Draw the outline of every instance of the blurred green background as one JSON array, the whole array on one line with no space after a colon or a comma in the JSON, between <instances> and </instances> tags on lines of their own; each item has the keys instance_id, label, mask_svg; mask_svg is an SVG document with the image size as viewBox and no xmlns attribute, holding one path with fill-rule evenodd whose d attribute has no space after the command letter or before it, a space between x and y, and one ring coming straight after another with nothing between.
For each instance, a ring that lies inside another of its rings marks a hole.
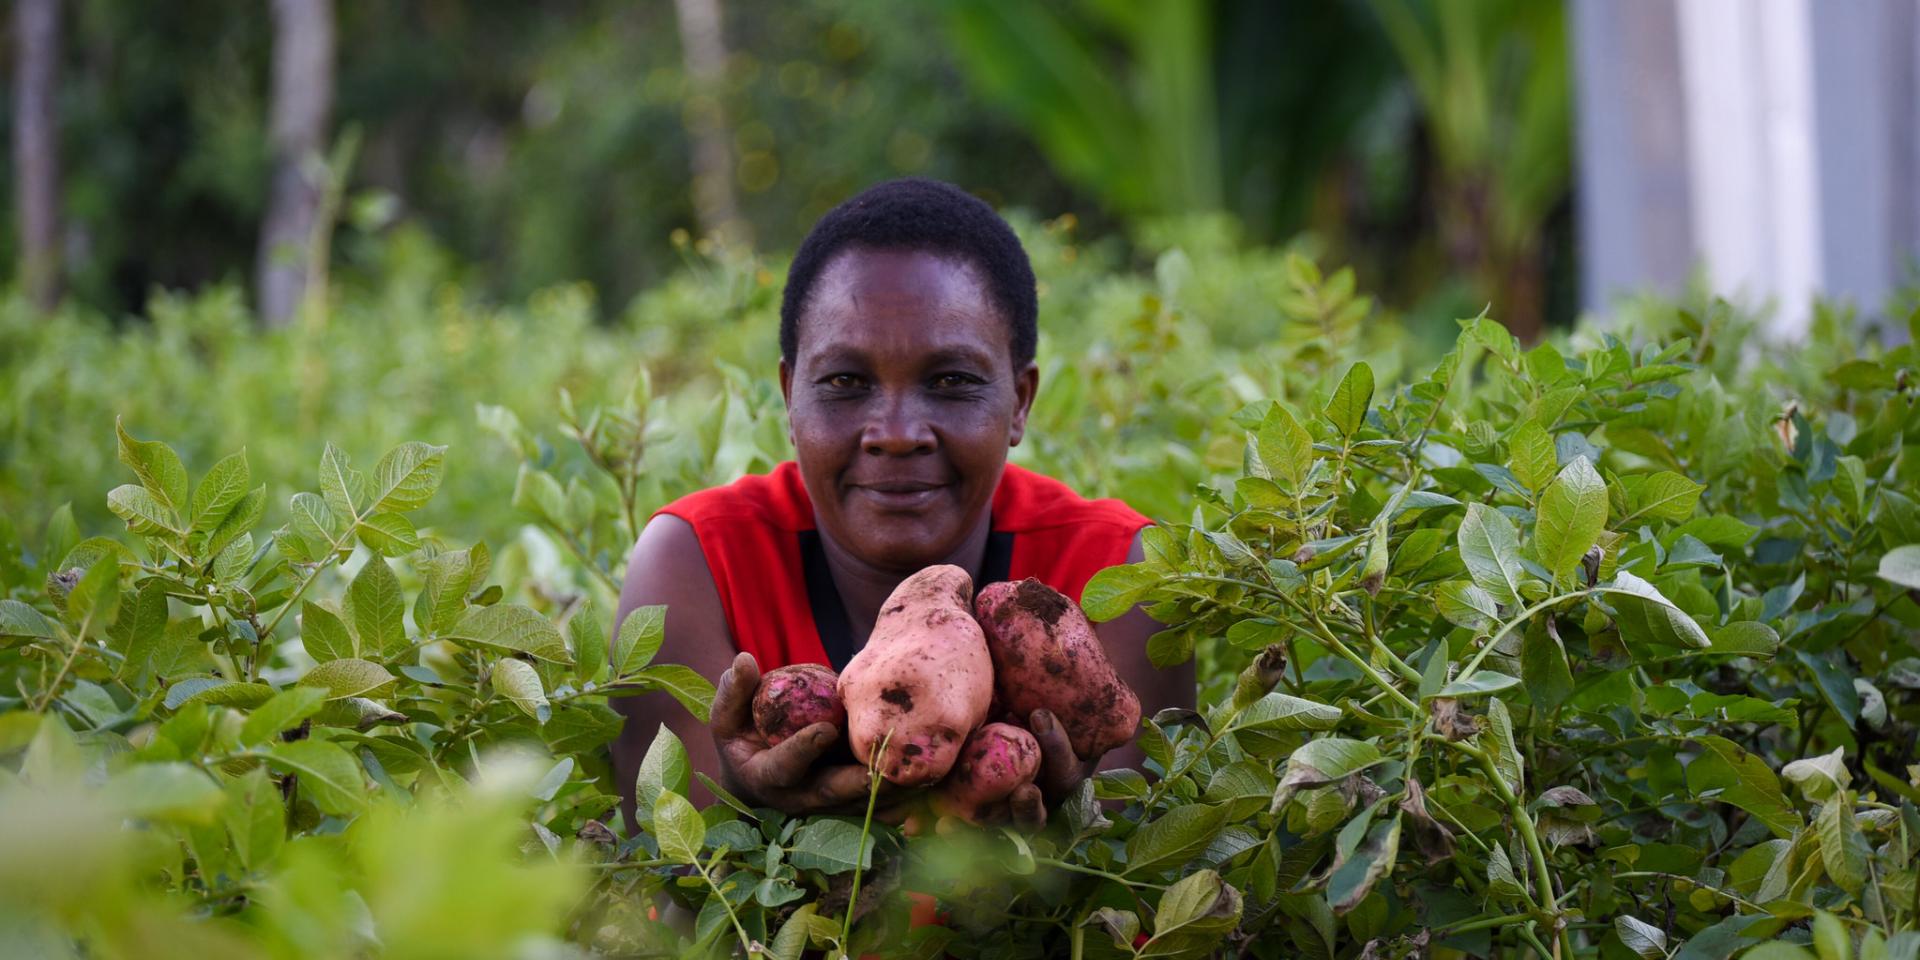
<instances>
[{"instance_id":1,"label":"blurred green background","mask_svg":"<svg viewBox=\"0 0 1920 960\"><path fill-rule=\"evenodd\" d=\"M1218 215L1216 229L1244 244L1280 243L1304 232L1396 307L1443 319L1496 299L1517 328L1571 317L1568 42L1560 3L1331 0L1323 3L938 0L914 5L873 0L574 0L537 4L424 2L320 4L335 27L331 109L323 145L346 179L334 269L349 279L382 269L371 236L418 229L473 297L514 302L555 283L590 282L597 318L612 317L686 263L675 237L698 239L718 228L764 251L788 251L820 213L873 181L909 173L952 180L1000 205L1047 217L1072 213L1092 235L1129 237L1153 249L1165 218ZM267 199L275 9L299 4L67 0L60 8L56 87L62 277L72 300L116 318L142 313L153 292L249 284ZM689 16L718 15L717 61L682 39ZM695 181L717 182L719 203L699 209ZM9 231L4 253L17 260L19 238Z\"/></svg>"}]
</instances>

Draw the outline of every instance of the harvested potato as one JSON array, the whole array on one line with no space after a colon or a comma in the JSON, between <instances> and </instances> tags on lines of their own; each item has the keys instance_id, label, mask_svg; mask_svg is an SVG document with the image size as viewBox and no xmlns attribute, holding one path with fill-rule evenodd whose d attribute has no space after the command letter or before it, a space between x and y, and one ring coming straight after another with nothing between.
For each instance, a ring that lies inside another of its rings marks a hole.
<instances>
[{"instance_id":1,"label":"harvested potato","mask_svg":"<svg viewBox=\"0 0 1920 960\"><path fill-rule=\"evenodd\" d=\"M808 663L791 665L775 669L763 675L751 705L756 728L770 746L776 745L814 723L829 722L840 728L845 728L846 712L838 693L838 675L826 666Z\"/></svg>"},{"instance_id":2,"label":"harvested potato","mask_svg":"<svg viewBox=\"0 0 1920 960\"><path fill-rule=\"evenodd\" d=\"M1025 729L1008 723L989 723L976 730L968 737L952 770L936 789L933 800L935 809L944 816L956 816L978 825L987 819L996 805L1001 803L1019 787L1034 781L1040 767L1041 749L1035 737Z\"/></svg>"},{"instance_id":3,"label":"harvested potato","mask_svg":"<svg viewBox=\"0 0 1920 960\"><path fill-rule=\"evenodd\" d=\"M937 564L903 580L883 605L870 638L840 675L839 692L847 712L849 740L858 761L875 766L888 781L905 786L924 786L940 780L951 768L967 735L985 720L993 692L993 667L980 626L971 615L971 577L958 566ZM884 757L873 757L874 747L892 732Z\"/></svg>"},{"instance_id":4,"label":"harvested potato","mask_svg":"<svg viewBox=\"0 0 1920 960\"><path fill-rule=\"evenodd\" d=\"M1030 578L1021 581L994 583L981 590L975 604L978 621L985 631L1000 703L1020 719L1043 707L1055 715L1081 759L1092 760L1133 739L1140 721L1139 698L1113 669L1093 628L1077 604L1037 580Z\"/></svg>"}]
</instances>

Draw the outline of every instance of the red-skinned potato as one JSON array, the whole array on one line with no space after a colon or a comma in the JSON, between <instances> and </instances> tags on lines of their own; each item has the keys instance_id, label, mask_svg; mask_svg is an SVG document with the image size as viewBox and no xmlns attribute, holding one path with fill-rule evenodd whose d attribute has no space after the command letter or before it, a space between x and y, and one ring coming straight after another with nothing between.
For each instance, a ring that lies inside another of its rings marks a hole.
<instances>
[{"instance_id":1,"label":"red-skinned potato","mask_svg":"<svg viewBox=\"0 0 1920 960\"><path fill-rule=\"evenodd\" d=\"M866 645L850 660L839 679L839 692L847 711L849 742L858 761L876 767L889 782L904 786L925 786L941 780L951 768L967 735L985 720L993 690L993 668L981 629L971 613L971 577L958 566L937 564L903 580L885 602ZM892 731L884 757L873 757L874 750Z\"/></svg>"},{"instance_id":2,"label":"red-skinned potato","mask_svg":"<svg viewBox=\"0 0 1920 960\"><path fill-rule=\"evenodd\" d=\"M846 722L846 712L838 693L838 675L828 667L817 664L794 664L769 671L763 675L751 706L756 729L766 739L769 746L777 745L812 724L824 721L844 730Z\"/></svg>"},{"instance_id":3,"label":"red-skinned potato","mask_svg":"<svg viewBox=\"0 0 1920 960\"><path fill-rule=\"evenodd\" d=\"M1025 729L1008 723L988 723L973 732L967 739L953 768L936 789L933 799L934 808L942 815L958 817L976 824L984 822L996 804L1003 802L1019 787L1034 781L1041 763L1041 749L1035 737Z\"/></svg>"},{"instance_id":4,"label":"red-skinned potato","mask_svg":"<svg viewBox=\"0 0 1920 960\"><path fill-rule=\"evenodd\" d=\"M1113 669L1093 628L1077 603L1030 577L1023 581L993 583L982 589L975 602L976 616L986 635L1000 704L1019 718L1043 708L1053 712L1080 757L1090 761L1133 739L1141 719L1138 697Z\"/></svg>"}]
</instances>

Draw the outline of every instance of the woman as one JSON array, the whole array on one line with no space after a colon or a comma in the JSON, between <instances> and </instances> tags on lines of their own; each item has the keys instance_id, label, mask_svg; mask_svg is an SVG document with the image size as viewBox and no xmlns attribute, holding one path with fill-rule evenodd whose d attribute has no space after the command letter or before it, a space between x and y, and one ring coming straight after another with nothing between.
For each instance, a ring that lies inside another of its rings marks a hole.
<instances>
[{"instance_id":1,"label":"woman","mask_svg":"<svg viewBox=\"0 0 1920 960\"><path fill-rule=\"evenodd\" d=\"M796 459L772 471L682 498L652 516L632 551L618 617L641 605L667 605L661 660L688 665L718 683L709 731L663 693L617 700L628 720L613 755L630 816L637 765L662 722L686 744L692 764L750 803L798 814L857 808L867 796L867 771L851 762L830 724L818 724L770 749L754 732L748 708L762 671L802 661L842 667L869 635L882 603L900 581L930 564L952 563L970 571L976 584L1034 576L1077 600L1088 578L1105 567L1142 558L1138 534L1149 522L1116 500L1087 501L1057 482L1006 463L1008 450L1020 443L1038 385L1035 280L1015 233L985 203L948 184L912 179L881 183L830 212L811 230L790 267L781 316L780 380ZM1145 656L1145 640L1158 626L1138 610L1099 627L1099 637L1119 673L1137 691L1145 712L1193 703L1192 668L1156 671ZM1043 747L1041 782L1018 792L1002 815L1030 828L1102 758L1075 756L1061 728L1044 710L1025 719ZM1111 759L1131 764L1131 746Z\"/></svg>"}]
</instances>

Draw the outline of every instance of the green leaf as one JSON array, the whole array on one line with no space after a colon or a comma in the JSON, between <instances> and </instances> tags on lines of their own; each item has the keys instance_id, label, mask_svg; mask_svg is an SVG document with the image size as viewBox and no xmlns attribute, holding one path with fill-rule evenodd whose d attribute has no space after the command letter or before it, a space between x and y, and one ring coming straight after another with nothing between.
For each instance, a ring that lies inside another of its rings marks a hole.
<instances>
[{"instance_id":1,"label":"green leaf","mask_svg":"<svg viewBox=\"0 0 1920 960\"><path fill-rule=\"evenodd\" d=\"M497 604L490 606L470 608L445 634L446 638L469 642L510 653L525 653L548 662L571 664L572 659L558 630L546 618L530 608L516 604Z\"/></svg>"},{"instance_id":2,"label":"green leaf","mask_svg":"<svg viewBox=\"0 0 1920 960\"><path fill-rule=\"evenodd\" d=\"M1778 837L1789 838L1802 823L1783 793L1778 778L1762 758L1723 738L1710 736L1697 738L1707 751L1684 768L1688 787L1695 795L1712 794L1711 798L1740 807L1762 822Z\"/></svg>"},{"instance_id":3,"label":"green leaf","mask_svg":"<svg viewBox=\"0 0 1920 960\"><path fill-rule=\"evenodd\" d=\"M121 570L118 561L112 558L102 558L89 567L67 595L67 620L76 627L87 623L89 631L103 628L112 622L117 614L121 600L120 579Z\"/></svg>"},{"instance_id":4,"label":"green leaf","mask_svg":"<svg viewBox=\"0 0 1920 960\"><path fill-rule=\"evenodd\" d=\"M1785 765L1781 770L1781 776L1798 787L1806 798L1813 802L1821 802L1851 782L1851 771L1846 767L1844 759L1845 749L1843 745L1824 755L1801 758Z\"/></svg>"},{"instance_id":5,"label":"green leaf","mask_svg":"<svg viewBox=\"0 0 1920 960\"><path fill-rule=\"evenodd\" d=\"M521 710L543 725L551 715L551 709L539 676L532 665L509 656L495 660L491 673L491 683L495 692L507 698Z\"/></svg>"},{"instance_id":6,"label":"green leaf","mask_svg":"<svg viewBox=\"0 0 1920 960\"><path fill-rule=\"evenodd\" d=\"M1154 937L1162 941L1177 933L1210 933L1222 926L1229 928L1237 920L1241 898L1214 870L1204 869L1182 878L1171 885L1163 892L1155 907Z\"/></svg>"},{"instance_id":7,"label":"green leaf","mask_svg":"<svg viewBox=\"0 0 1920 960\"><path fill-rule=\"evenodd\" d=\"M335 529L338 524L335 513L322 497L305 491L294 494L290 499L291 531L317 545L334 543Z\"/></svg>"},{"instance_id":8,"label":"green leaf","mask_svg":"<svg viewBox=\"0 0 1920 960\"><path fill-rule=\"evenodd\" d=\"M1434 590L1433 599L1437 609L1446 620L1458 626L1478 632L1483 631L1499 619L1499 606L1493 595L1471 581L1455 580L1442 583Z\"/></svg>"},{"instance_id":9,"label":"green leaf","mask_svg":"<svg viewBox=\"0 0 1920 960\"><path fill-rule=\"evenodd\" d=\"M1584 456L1577 456L1563 469L1541 497L1537 513L1535 544L1539 559L1557 579L1564 579L1577 565L1605 529L1608 515L1608 501L1605 483Z\"/></svg>"},{"instance_id":10,"label":"green leaf","mask_svg":"<svg viewBox=\"0 0 1920 960\"><path fill-rule=\"evenodd\" d=\"M1610 586L1601 588L1617 611L1616 622L1623 637L1631 641L1680 648L1710 648L1713 642L1692 617L1666 598L1650 583L1625 570L1619 570Z\"/></svg>"},{"instance_id":11,"label":"green leaf","mask_svg":"<svg viewBox=\"0 0 1920 960\"><path fill-rule=\"evenodd\" d=\"M621 623L611 653L614 674L615 678L631 676L651 663L663 641L666 607L659 605L635 607Z\"/></svg>"},{"instance_id":12,"label":"green leaf","mask_svg":"<svg viewBox=\"0 0 1920 960\"><path fill-rule=\"evenodd\" d=\"M1519 899L1525 896L1525 888L1520 882L1512 867L1512 862L1502 843L1496 843L1492 845L1489 858L1488 877L1489 892L1502 899Z\"/></svg>"},{"instance_id":13,"label":"green leaf","mask_svg":"<svg viewBox=\"0 0 1920 960\"><path fill-rule=\"evenodd\" d=\"M133 764L108 778L102 790L103 795L110 798L119 812L127 817L176 823L213 824L227 798L219 786L202 771L187 763Z\"/></svg>"},{"instance_id":14,"label":"green leaf","mask_svg":"<svg viewBox=\"0 0 1920 960\"><path fill-rule=\"evenodd\" d=\"M233 849L243 865L251 869L264 869L274 860L286 840L286 812L278 787L269 777L266 766L255 766L250 772L226 782L224 790L228 798L221 812Z\"/></svg>"},{"instance_id":15,"label":"green leaf","mask_svg":"<svg viewBox=\"0 0 1920 960\"><path fill-rule=\"evenodd\" d=\"M262 485L247 493L216 523L208 536L206 552L218 553L241 536L247 534L263 518L267 501L266 488Z\"/></svg>"},{"instance_id":16,"label":"green leaf","mask_svg":"<svg viewBox=\"0 0 1920 960\"><path fill-rule=\"evenodd\" d=\"M374 658L387 659L398 656L409 647L404 626L405 607L400 582L382 557L375 556L368 558L349 585L346 596L352 622L363 653Z\"/></svg>"},{"instance_id":17,"label":"green leaf","mask_svg":"<svg viewBox=\"0 0 1920 960\"><path fill-rule=\"evenodd\" d=\"M660 724L642 760L635 780L636 813L644 822L650 819L655 802L664 792L688 793L690 788L690 762L683 743L665 724Z\"/></svg>"},{"instance_id":18,"label":"green leaf","mask_svg":"<svg viewBox=\"0 0 1920 960\"><path fill-rule=\"evenodd\" d=\"M210 677L194 677L177 683L169 688L162 704L169 709L178 709L198 703L245 708L256 707L270 699L277 691L267 684L232 682Z\"/></svg>"},{"instance_id":19,"label":"green leaf","mask_svg":"<svg viewBox=\"0 0 1920 960\"><path fill-rule=\"evenodd\" d=\"M1480 670L1462 679L1457 679L1444 685L1434 696L1459 699L1488 694L1519 685L1520 679L1505 674L1486 670Z\"/></svg>"},{"instance_id":20,"label":"green leaf","mask_svg":"<svg viewBox=\"0 0 1920 960\"><path fill-rule=\"evenodd\" d=\"M247 494L250 481L250 471L244 449L215 463L192 493L189 515L191 529L195 531L207 531L216 527L225 517Z\"/></svg>"},{"instance_id":21,"label":"green leaf","mask_svg":"<svg viewBox=\"0 0 1920 960\"><path fill-rule=\"evenodd\" d=\"M423 583L414 605L414 620L418 628L431 634L439 634L456 621L464 610L473 571L469 550L440 553L417 564Z\"/></svg>"},{"instance_id":22,"label":"green leaf","mask_svg":"<svg viewBox=\"0 0 1920 960\"><path fill-rule=\"evenodd\" d=\"M401 444L386 454L375 466L372 512L403 512L424 506L438 489L441 479L443 457L446 447L415 441Z\"/></svg>"},{"instance_id":23,"label":"green leaf","mask_svg":"<svg viewBox=\"0 0 1920 960\"><path fill-rule=\"evenodd\" d=\"M1126 845L1127 861L1125 873L1132 875L1183 865L1206 849L1224 822L1226 811L1224 806L1201 804L1189 804L1176 807L1159 818L1144 825L1128 838Z\"/></svg>"},{"instance_id":24,"label":"green leaf","mask_svg":"<svg viewBox=\"0 0 1920 960\"><path fill-rule=\"evenodd\" d=\"M1773 657L1781 643L1778 634L1767 624L1755 621L1739 621L1723 625L1712 634L1709 651L1716 654L1732 654L1753 657Z\"/></svg>"},{"instance_id":25,"label":"green leaf","mask_svg":"<svg viewBox=\"0 0 1920 960\"><path fill-rule=\"evenodd\" d=\"M1845 924L1834 915L1824 910L1817 910L1814 916L1812 926L1815 951L1820 960L1853 960L1852 937ZM1912 954L1912 947L1908 947L1908 954Z\"/></svg>"},{"instance_id":26,"label":"green leaf","mask_svg":"<svg viewBox=\"0 0 1920 960\"><path fill-rule=\"evenodd\" d=\"M326 700L336 700L354 696L379 697L395 679L382 665L363 659L343 658L320 663L306 673L297 683L301 686L318 688L326 692Z\"/></svg>"},{"instance_id":27,"label":"green leaf","mask_svg":"<svg viewBox=\"0 0 1920 960\"><path fill-rule=\"evenodd\" d=\"M818 819L807 823L797 830L787 851L787 861L798 869L819 871L830 875L851 871L857 866L862 869L871 868L874 838L869 836L863 846L860 825L837 819Z\"/></svg>"},{"instance_id":28,"label":"green leaf","mask_svg":"<svg viewBox=\"0 0 1920 960\"><path fill-rule=\"evenodd\" d=\"M610 670L609 649L606 633L602 628L594 604L588 600L575 609L568 619L567 626L575 661L575 674L581 682L598 681L604 678Z\"/></svg>"},{"instance_id":29,"label":"green leaf","mask_svg":"<svg viewBox=\"0 0 1920 960\"><path fill-rule=\"evenodd\" d=\"M359 763L348 753L331 742L308 739L272 745L267 755L269 763L279 769L297 775L299 787L321 811L338 816L350 816L359 812L365 801L365 786Z\"/></svg>"},{"instance_id":30,"label":"green leaf","mask_svg":"<svg viewBox=\"0 0 1920 960\"><path fill-rule=\"evenodd\" d=\"M1457 534L1461 558L1475 583L1485 590L1500 604L1517 603L1521 583L1527 578L1519 562L1519 543L1516 529L1510 520L1498 511L1477 502L1470 502Z\"/></svg>"},{"instance_id":31,"label":"green leaf","mask_svg":"<svg viewBox=\"0 0 1920 960\"><path fill-rule=\"evenodd\" d=\"M1883 555L1878 567L1878 575L1881 579L1909 589L1920 589L1920 544L1908 544L1896 548Z\"/></svg>"},{"instance_id":32,"label":"green leaf","mask_svg":"<svg viewBox=\"0 0 1920 960\"><path fill-rule=\"evenodd\" d=\"M360 516L359 504L367 498L365 477L352 468L346 454L332 443L327 443L323 449L318 480L321 496L328 508L342 519L350 521Z\"/></svg>"},{"instance_id":33,"label":"green leaf","mask_svg":"<svg viewBox=\"0 0 1920 960\"><path fill-rule=\"evenodd\" d=\"M702 724L709 722L709 713L715 690L712 684L691 668L677 664L661 664L647 667L634 675L639 679L670 694Z\"/></svg>"},{"instance_id":34,"label":"green leaf","mask_svg":"<svg viewBox=\"0 0 1920 960\"><path fill-rule=\"evenodd\" d=\"M1284 405L1274 403L1255 433L1255 446L1260 459L1272 475L1290 493L1299 495L1314 461L1311 436Z\"/></svg>"},{"instance_id":35,"label":"green leaf","mask_svg":"<svg viewBox=\"0 0 1920 960\"><path fill-rule=\"evenodd\" d=\"M1623 530L1630 521L1645 517L1677 523L1687 520L1693 513L1704 487L1683 475L1670 471L1664 471L1650 476L1623 478L1623 482L1628 482L1628 511L1618 526Z\"/></svg>"},{"instance_id":36,"label":"green leaf","mask_svg":"<svg viewBox=\"0 0 1920 960\"><path fill-rule=\"evenodd\" d=\"M1524 763L1515 741L1510 713L1504 702L1496 697L1489 700L1486 716L1486 728L1479 737L1495 768L1516 796L1524 791Z\"/></svg>"},{"instance_id":37,"label":"green leaf","mask_svg":"<svg viewBox=\"0 0 1920 960\"><path fill-rule=\"evenodd\" d=\"M657 799L654 806L651 829L659 845L662 855L684 864L700 863L700 852L705 836L705 823L691 803L676 792L665 791Z\"/></svg>"},{"instance_id":38,"label":"green leaf","mask_svg":"<svg viewBox=\"0 0 1920 960\"><path fill-rule=\"evenodd\" d=\"M126 522L130 533L142 536L152 536L167 533L180 534L172 512L143 487L127 483L108 492L107 505L112 513Z\"/></svg>"},{"instance_id":39,"label":"green leaf","mask_svg":"<svg viewBox=\"0 0 1920 960\"><path fill-rule=\"evenodd\" d=\"M250 713L240 731L240 744L250 746L266 742L317 713L328 698L326 691L312 686L295 686L278 693Z\"/></svg>"},{"instance_id":40,"label":"green leaf","mask_svg":"<svg viewBox=\"0 0 1920 960\"><path fill-rule=\"evenodd\" d=\"M420 548L421 542L413 523L403 515L396 513L375 513L363 519L356 528L360 541L383 557L402 557Z\"/></svg>"},{"instance_id":41,"label":"green leaf","mask_svg":"<svg viewBox=\"0 0 1920 960\"><path fill-rule=\"evenodd\" d=\"M310 601L303 601L300 624L302 645L310 656L318 663L347 658L358 657L360 652L357 644L344 623L334 611Z\"/></svg>"},{"instance_id":42,"label":"green leaf","mask_svg":"<svg viewBox=\"0 0 1920 960\"><path fill-rule=\"evenodd\" d=\"M1288 759L1289 768L1301 766L1310 768L1326 779L1338 779L1379 761L1383 755L1377 746L1368 742L1336 737L1312 739L1294 751Z\"/></svg>"},{"instance_id":43,"label":"green leaf","mask_svg":"<svg viewBox=\"0 0 1920 960\"><path fill-rule=\"evenodd\" d=\"M119 460L133 471L140 481L140 485L167 511L179 511L188 508L188 475L177 454L167 444L157 441L139 441L129 435L117 418L116 429Z\"/></svg>"},{"instance_id":44,"label":"green leaf","mask_svg":"<svg viewBox=\"0 0 1920 960\"><path fill-rule=\"evenodd\" d=\"M1353 910L1370 894L1379 880L1390 873L1396 861L1401 830L1401 818L1396 815L1383 822L1374 824L1368 831L1364 840L1344 862L1334 868L1329 878L1326 896L1336 914L1343 915Z\"/></svg>"},{"instance_id":45,"label":"green leaf","mask_svg":"<svg viewBox=\"0 0 1920 960\"><path fill-rule=\"evenodd\" d=\"M809 943L809 925L817 908L814 903L804 903L785 920L767 947L768 956L775 960L802 960Z\"/></svg>"},{"instance_id":46,"label":"green leaf","mask_svg":"<svg viewBox=\"0 0 1920 960\"><path fill-rule=\"evenodd\" d=\"M1846 791L1837 789L1824 803L1815 823L1822 857L1828 877L1845 892L1854 897L1860 896L1868 879L1868 866L1872 858L1872 852L1855 819L1852 803Z\"/></svg>"},{"instance_id":47,"label":"green leaf","mask_svg":"<svg viewBox=\"0 0 1920 960\"><path fill-rule=\"evenodd\" d=\"M513 508L532 518L560 528L571 526L566 495L559 483L552 475L527 463L521 463L510 503Z\"/></svg>"},{"instance_id":48,"label":"green leaf","mask_svg":"<svg viewBox=\"0 0 1920 960\"><path fill-rule=\"evenodd\" d=\"M29 605L18 600L0 599L0 637L51 639L54 635L53 625L40 612Z\"/></svg>"},{"instance_id":49,"label":"green leaf","mask_svg":"<svg viewBox=\"0 0 1920 960\"><path fill-rule=\"evenodd\" d=\"M1643 960L1665 960L1667 939L1664 930L1627 915L1621 914L1614 917L1614 929L1622 944Z\"/></svg>"},{"instance_id":50,"label":"green leaf","mask_svg":"<svg viewBox=\"0 0 1920 960\"><path fill-rule=\"evenodd\" d=\"M1106 622L1116 619L1131 610L1159 585L1162 577L1148 563L1109 567L1094 575L1084 588L1081 601L1083 610L1093 622Z\"/></svg>"},{"instance_id":51,"label":"green leaf","mask_svg":"<svg viewBox=\"0 0 1920 960\"><path fill-rule=\"evenodd\" d=\"M1509 455L1507 465L1516 478L1531 491L1539 492L1554 480L1558 467L1557 451L1551 434L1537 422L1527 421L1508 440Z\"/></svg>"},{"instance_id":52,"label":"green leaf","mask_svg":"<svg viewBox=\"0 0 1920 960\"><path fill-rule=\"evenodd\" d=\"M1326 417L1343 436L1352 436L1364 423L1367 410L1374 392L1375 378L1369 365L1364 362L1357 362L1348 370L1335 390L1324 411Z\"/></svg>"},{"instance_id":53,"label":"green leaf","mask_svg":"<svg viewBox=\"0 0 1920 960\"><path fill-rule=\"evenodd\" d=\"M1527 631L1522 641L1521 656L1522 677L1527 693L1537 711L1542 714L1551 714L1570 698L1575 688L1565 651L1560 641L1545 629Z\"/></svg>"}]
</instances>

